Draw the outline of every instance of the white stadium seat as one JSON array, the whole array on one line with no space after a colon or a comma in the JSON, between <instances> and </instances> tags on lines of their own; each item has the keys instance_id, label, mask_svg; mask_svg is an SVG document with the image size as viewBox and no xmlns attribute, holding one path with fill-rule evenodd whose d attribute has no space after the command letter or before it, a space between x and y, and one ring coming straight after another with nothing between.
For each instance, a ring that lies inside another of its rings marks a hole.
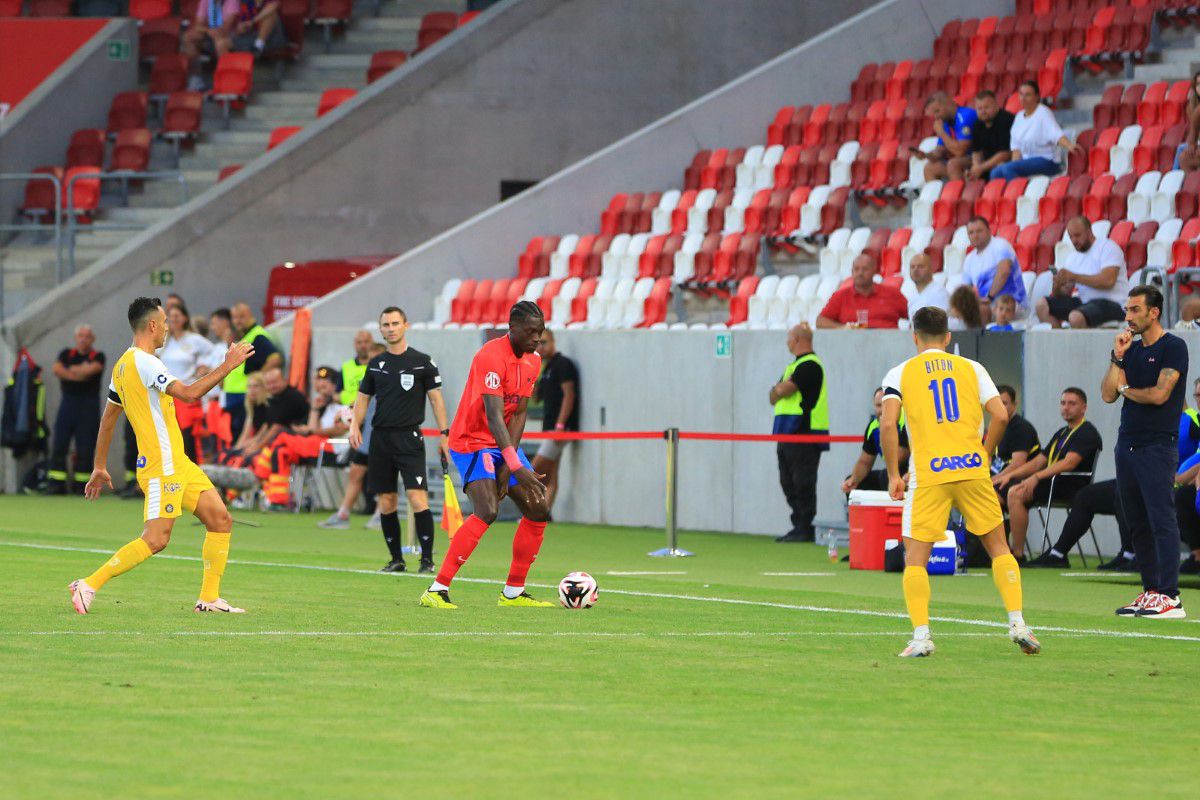
<instances>
[{"instance_id":1,"label":"white stadium seat","mask_svg":"<svg viewBox=\"0 0 1200 800\"><path fill-rule=\"evenodd\" d=\"M619 263L619 270L615 278L635 278L638 274L640 256L644 251L651 235L644 233L640 233L632 236L625 252L622 256Z\"/></svg>"},{"instance_id":2,"label":"white stadium seat","mask_svg":"<svg viewBox=\"0 0 1200 800\"><path fill-rule=\"evenodd\" d=\"M1173 242L1180 237L1183 221L1175 217L1162 222L1154 238L1148 243L1147 252L1147 266L1156 267L1166 267L1171 265L1171 253Z\"/></svg>"},{"instance_id":3,"label":"white stadium seat","mask_svg":"<svg viewBox=\"0 0 1200 800\"><path fill-rule=\"evenodd\" d=\"M1164 174L1157 191L1151 200L1151 218L1161 222L1175 216L1175 199L1182 186L1186 174L1181 170L1173 170Z\"/></svg>"},{"instance_id":4,"label":"white stadium seat","mask_svg":"<svg viewBox=\"0 0 1200 800\"><path fill-rule=\"evenodd\" d=\"M832 191L832 187L825 185L814 187L807 201L801 209L799 233L804 237L817 231L820 227L820 217L821 211Z\"/></svg>"},{"instance_id":5,"label":"white stadium seat","mask_svg":"<svg viewBox=\"0 0 1200 800\"><path fill-rule=\"evenodd\" d=\"M754 187L759 190L774 187L774 174L775 168L781 160L785 148L781 145L772 145L765 150L762 161L756 168Z\"/></svg>"},{"instance_id":6,"label":"white stadium seat","mask_svg":"<svg viewBox=\"0 0 1200 800\"><path fill-rule=\"evenodd\" d=\"M732 233L741 232L744 228L744 221L745 211L753 199L755 193L753 189L738 188L735 192L730 205L725 208L723 233Z\"/></svg>"},{"instance_id":7,"label":"white stadium seat","mask_svg":"<svg viewBox=\"0 0 1200 800\"><path fill-rule=\"evenodd\" d=\"M844 277L848 277L853 260L865 249L871 235L871 229L864 226L853 229L845 249L841 252L838 275Z\"/></svg>"},{"instance_id":8,"label":"white stadium seat","mask_svg":"<svg viewBox=\"0 0 1200 800\"><path fill-rule=\"evenodd\" d=\"M560 287L558 294L551 300L551 318L556 324L566 325L571 318L571 302L579 293L581 286L581 279L573 277L565 280Z\"/></svg>"},{"instance_id":9,"label":"white stadium seat","mask_svg":"<svg viewBox=\"0 0 1200 800\"><path fill-rule=\"evenodd\" d=\"M687 218L688 222L687 229L689 233L694 232L705 233L707 229L707 221L708 213L714 204L717 193L715 189L709 188L699 192L693 205L688 211Z\"/></svg>"},{"instance_id":10,"label":"white stadium seat","mask_svg":"<svg viewBox=\"0 0 1200 800\"><path fill-rule=\"evenodd\" d=\"M1140 140L1142 133L1142 127L1138 125L1131 125L1122 130L1115 145L1111 149L1109 155L1110 162L1109 173L1118 178L1131 171L1133 152Z\"/></svg>"},{"instance_id":11,"label":"white stadium seat","mask_svg":"<svg viewBox=\"0 0 1200 800\"><path fill-rule=\"evenodd\" d=\"M901 273L907 280L909 272L908 268L912 258L921 253L929 246L935 232L932 227L913 228L909 243L902 248L901 255Z\"/></svg>"},{"instance_id":12,"label":"white stadium seat","mask_svg":"<svg viewBox=\"0 0 1200 800\"><path fill-rule=\"evenodd\" d=\"M912 203L912 225L917 228L932 225L932 207L940 195L944 185L943 181L935 180L923 185L918 196Z\"/></svg>"},{"instance_id":13,"label":"white stadium seat","mask_svg":"<svg viewBox=\"0 0 1200 800\"><path fill-rule=\"evenodd\" d=\"M457 293L462 282L460 278L452 278L445 283L441 292L434 301L434 307L432 323L436 325L443 325L449 321L450 317L451 302Z\"/></svg>"},{"instance_id":14,"label":"white stadium seat","mask_svg":"<svg viewBox=\"0 0 1200 800\"><path fill-rule=\"evenodd\" d=\"M574 251L578 244L579 236L575 234L570 234L562 237L555 251L550 257L550 268L549 277L554 278L564 278L568 276L569 262L569 257Z\"/></svg>"},{"instance_id":15,"label":"white stadium seat","mask_svg":"<svg viewBox=\"0 0 1200 800\"><path fill-rule=\"evenodd\" d=\"M848 228L838 228L830 235L826 244L820 251L819 258L820 270L822 274L837 274L839 269L841 254L848 244L852 231Z\"/></svg>"},{"instance_id":16,"label":"white stadium seat","mask_svg":"<svg viewBox=\"0 0 1200 800\"><path fill-rule=\"evenodd\" d=\"M659 203L651 213L651 233L657 235L667 234L671 229L671 221L672 213L679 203L681 196L681 190L673 189L663 193Z\"/></svg>"},{"instance_id":17,"label":"white stadium seat","mask_svg":"<svg viewBox=\"0 0 1200 800\"><path fill-rule=\"evenodd\" d=\"M962 272L965 255L970 245L965 226L957 228L950 243L943 251L943 270L949 275L956 275Z\"/></svg>"},{"instance_id":18,"label":"white stadium seat","mask_svg":"<svg viewBox=\"0 0 1200 800\"><path fill-rule=\"evenodd\" d=\"M1163 175L1156 171L1151 171L1142 175L1137 182L1134 190L1127 198L1127 207L1126 218L1136 225L1151 219L1151 203L1153 195L1156 194Z\"/></svg>"},{"instance_id":19,"label":"white stadium seat","mask_svg":"<svg viewBox=\"0 0 1200 800\"><path fill-rule=\"evenodd\" d=\"M622 258L625 254L632 238L630 234L623 233L614 236L607 251L601 255L601 276L608 278L617 278L620 273Z\"/></svg>"},{"instance_id":20,"label":"white stadium seat","mask_svg":"<svg viewBox=\"0 0 1200 800\"><path fill-rule=\"evenodd\" d=\"M855 160L860 148L859 141L849 141L841 145L835 159L830 166L830 185L834 187L849 186L851 182L851 166Z\"/></svg>"},{"instance_id":21,"label":"white stadium seat","mask_svg":"<svg viewBox=\"0 0 1200 800\"><path fill-rule=\"evenodd\" d=\"M764 145L755 145L747 149L741 163L735 167L735 188L739 190L745 189L754 190L756 168L761 164L765 149Z\"/></svg>"},{"instance_id":22,"label":"white stadium seat","mask_svg":"<svg viewBox=\"0 0 1200 800\"><path fill-rule=\"evenodd\" d=\"M1038 221L1038 208L1040 199L1045 195L1050 183L1050 177L1038 175L1030 178L1022 196L1017 199L1016 208L1016 224L1023 228Z\"/></svg>"},{"instance_id":23,"label":"white stadium seat","mask_svg":"<svg viewBox=\"0 0 1200 800\"><path fill-rule=\"evenodd\" d=\"M674 254L673 282L677 284L690 280L694 274L694 258L703 243L704 235L700 233L689 233L684 238L679 251Z\"/></svg>"}]
</instances>

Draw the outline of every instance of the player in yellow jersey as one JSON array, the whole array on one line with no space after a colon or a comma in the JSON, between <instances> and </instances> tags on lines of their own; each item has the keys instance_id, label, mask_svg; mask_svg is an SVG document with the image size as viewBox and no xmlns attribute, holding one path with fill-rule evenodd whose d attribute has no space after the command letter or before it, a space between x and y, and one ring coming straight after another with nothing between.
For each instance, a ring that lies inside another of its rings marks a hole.
<instances>
[{"instance_id":1,"label":"player in yellow jersey","mask_svg":"<svg viewBox=\"0 0 1200 800\"><path fill-rule=\"evenodd\" d=\"M967 529L979 537L992 560L993 578L1008 612L1010 639L1029 655L1039 653L1040 645L1023 620L1020 573L1005 536L1002 512L990 479L989 464L1009 420L992 378L980 363L945 351L950 341L946 312L934 307L921 308L911 319L918 354L890 370L882 382L884 393L880 437L887 465L890 497L905 501L902 533L906 540L903 591L915 634L900 657L924 657L935 652L929 630L929 602L931 594L927 566L932 546L944 538L952 505L962 513ZM909 482L907 488L899 473L898 419L905 414L910 450ZM980 441L984 409L992 416L985 439Z\"/></svg>"},{"instance_id":2,"label":"player in yellow jersey","mask_svg":"<svg viewBox=\"0 0 1200 800\"><path fill-rule=\"evenodd\" d=\"M223 364L189 385L175 378L153 353L164 345L167 334L166 316L158 298L139 297L130 304L128 318L133 331L133 344L114 364L106 408L100 426L92 474L85 488L85 497L95 500L105 486L113 488L106 466L110 442L120 414L124 410L135 433L138 447L137 479L145 497L144 530L91 575L70 583L71 602L78 613L87 614L97 591L110 579L131 569L166 547L175 521L185 509L205 524L206 534L202 548L203 578L196 612L243 613L219 597L219 584L228 558L232 521L221 497L204 473L186 456L174 409L174 401L197 402L254 353L252 345L244 343L231 344Z\"/></svg>"}]
</instances>

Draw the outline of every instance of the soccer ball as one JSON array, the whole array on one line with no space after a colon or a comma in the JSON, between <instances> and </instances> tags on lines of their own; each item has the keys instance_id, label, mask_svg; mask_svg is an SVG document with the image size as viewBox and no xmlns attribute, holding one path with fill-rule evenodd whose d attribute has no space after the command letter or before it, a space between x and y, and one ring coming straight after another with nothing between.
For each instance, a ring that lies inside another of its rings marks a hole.
<instances>
[{"instance_id":1,"label":"soccer ball","mask_svg":"<svg viewBox=\"0 0 1200 800\"><path fill-rule=\"evenodd\" d=\"M561 580L558 589L559 598L562 605L567 608L574 609L589 608L595 604L598 598L598 586L596 580L590 575L584 572L572 572Z\"/></svg>"}]
</instances>

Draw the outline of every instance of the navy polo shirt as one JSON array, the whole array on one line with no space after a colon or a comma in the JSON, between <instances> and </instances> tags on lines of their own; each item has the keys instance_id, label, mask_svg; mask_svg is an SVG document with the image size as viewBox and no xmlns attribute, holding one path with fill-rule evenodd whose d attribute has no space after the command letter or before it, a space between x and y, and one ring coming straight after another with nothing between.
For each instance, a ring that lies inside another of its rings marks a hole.
<instances>
[{"instance_id":1,"label":"navy polo shirt","mask_svg":"<svg viewBox=\"0 0 1200 800\"><path fill-rule=\"evenodd\" d=\"M1165 332L1154 344L1148 346L1139 340L1133 343L1124 356L1126 382L1130 388L1141 389L1155 387L1162 369L1173 369L1179 372L1179 377L1167 401L1160 405L1143 404L1126 399L1122 405L1119 444L1126 446L1142 446L1154 444L1175 445L1187 390L1188 352L1185 342L1173 334Z\"/></svg>"}]
</instances>

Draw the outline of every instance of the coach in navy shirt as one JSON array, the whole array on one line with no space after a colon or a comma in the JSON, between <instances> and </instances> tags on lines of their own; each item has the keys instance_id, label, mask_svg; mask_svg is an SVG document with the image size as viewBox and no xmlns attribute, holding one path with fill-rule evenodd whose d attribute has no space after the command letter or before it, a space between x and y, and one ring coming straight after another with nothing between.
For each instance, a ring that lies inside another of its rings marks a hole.
<instances>
[{"instance_id":1,"label":"coach in navy shirt","mask_svg":"<svg viewBox=\"0 0 1200 800\"><path fill-rule=\"evenodd\" d=\"M1163 304L1162 293L1150 286L1138 286L1130 291L1126 304L1126 328L1117 335L1101 388L1104 401L1110 403L1123 398L1115 461L1118 502L1131 533L1144 591L1132 603L1117 610L1119 616L1178 619L1186 616L1179 595L1180 536L1173 501L1174 474L1178 458L1176 441L1186 388L1188 350L1182 339L1164 331L1160 321Z\"/></svg>"}]
</instances>

